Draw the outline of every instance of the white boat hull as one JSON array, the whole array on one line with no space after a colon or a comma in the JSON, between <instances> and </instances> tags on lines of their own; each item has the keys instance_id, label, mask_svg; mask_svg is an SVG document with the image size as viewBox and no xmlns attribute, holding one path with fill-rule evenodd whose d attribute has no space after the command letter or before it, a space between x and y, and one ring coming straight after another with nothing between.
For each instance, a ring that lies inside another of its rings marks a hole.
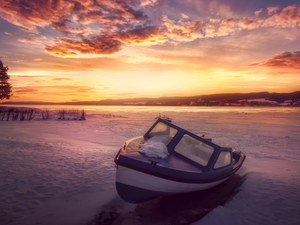
<instances>
[{"instance_id":1,"label":"white boat hull","mask_svg":"<svg viewBox=\"0 0 300 225\"><path fill-rule=\"evenodd\" d=\"M117 190L120 196L126 201L137 202L144 201L144 199L139 201L139 197L134 198L129 196L132 194L127 192L134 192L133 195L137 194L136 192L144 192L140 194L145 198L149 198L149 199L160 196L173 194L190 192L208 189L214 187L228 179L230 176L220 180L212 182L206 183L187 183L170 180L148 174L135 170L125 167L118 165L116 174L116 178Z\"/></svg>"}]
</instances>

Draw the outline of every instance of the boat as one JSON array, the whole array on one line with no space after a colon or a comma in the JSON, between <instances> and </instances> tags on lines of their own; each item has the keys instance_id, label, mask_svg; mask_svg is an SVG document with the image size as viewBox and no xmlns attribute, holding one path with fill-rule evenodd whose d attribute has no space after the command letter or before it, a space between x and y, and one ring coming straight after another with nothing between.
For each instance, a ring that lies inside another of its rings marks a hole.
<instances>
[{"instance_id":1,"label":"boat","mask_svg":"<svg viewBox=\"0 0 300 225\"><path fill-rule=\"evenodd\" d=\"M114 161L116 165L116 178L115 183L118 194L124 201L131 203L141 203L162 196L204 190L217 186L228 179L240 169L246 157L245 154L229 147L222 147L212 142L212 139L204 135L197 135L177 126L167 119L159 118L143 136L133 138L125 142L125 143L116 155Z\"/></svg>"}]
</instances>

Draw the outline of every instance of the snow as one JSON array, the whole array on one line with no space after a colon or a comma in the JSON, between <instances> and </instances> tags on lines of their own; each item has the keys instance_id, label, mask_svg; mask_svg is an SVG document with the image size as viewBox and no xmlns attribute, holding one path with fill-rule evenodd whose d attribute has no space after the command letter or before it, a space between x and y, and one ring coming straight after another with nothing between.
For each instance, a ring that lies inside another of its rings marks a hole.
<instances>
[{"instance_id":1,"label":"snow","mask_svg":"<svg viewBox=\"0 0 300 225\"><path fill-rule=\"evenodd\" d=\"M251 102L261 102L274 103L278 103L275 101L268 100L264 98L259 98L257 99L246 99L238 100L238 102L246 101Z\"/></svg>"},{"instance_id":2,"label":"snow","mask_svg":"<svg viewBox=\"0 0 300 225\"><path fill-rule=\"evenodd\" d=\"M216 208L194 225L213 224L300 224L300 108L284 107L167 107L125 106L120 107L112 106L85 106L81 108L77 106L63 106L66 109L80 109L84 108L87 113L85 121L77 121L47 120L35 119L31 121L0 121L0 217L1 225L20 224L38 224L45 225L49 224L80 225L88 224L103 207L110 205L124 211L132 209L133 205L125 203L118 197L114 186L115 166L112 159L127 139L143 135L155 121L155 117L161 112L173 119L173 123L196 134L204 134L212 138L215 143L222 146L229 146L245 153L247 158L239 173L246 176L238 194L230 202ZM39 108L58 109L62 106L39 106Z\"/></svg>"},{"instance_id":3,"label":"snow","mask_svg":"<svg viewBox=\"0 0 300 225\"><path fill-rule=\"evenodd\" d=\"M168 157L169 154L167 148L165 144L168 138L168 136L161 135L157 135L149 139L143 144L142 143L140 152L145 154L146 156L151 157L164 159Z\"/></svg>"}]
</instances>

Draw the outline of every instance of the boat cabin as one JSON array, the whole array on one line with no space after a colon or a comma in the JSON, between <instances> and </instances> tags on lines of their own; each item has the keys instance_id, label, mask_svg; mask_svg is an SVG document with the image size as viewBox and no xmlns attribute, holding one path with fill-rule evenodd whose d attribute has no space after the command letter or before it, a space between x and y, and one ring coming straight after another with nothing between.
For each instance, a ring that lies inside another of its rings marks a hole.
<instances>
[{"instance_id":1,"label":"boat cabin","mask_svg":"<svg viewBox=\"0 0 300 225\"><path fill-rule=\"evenodd\" d=\"M177 126L167 121L162 119L158 119L155 123L144 136L144 138L146 141L150 140L156 136L165 137L165 145L170 155L174 155L200 168L203 172L207 172L213 169L217 169L225 167L232 165L232 149L227 147L221 147L213 143L212 144L212 140L204 135L196 135Z\"/></svg>"}]
</instances>

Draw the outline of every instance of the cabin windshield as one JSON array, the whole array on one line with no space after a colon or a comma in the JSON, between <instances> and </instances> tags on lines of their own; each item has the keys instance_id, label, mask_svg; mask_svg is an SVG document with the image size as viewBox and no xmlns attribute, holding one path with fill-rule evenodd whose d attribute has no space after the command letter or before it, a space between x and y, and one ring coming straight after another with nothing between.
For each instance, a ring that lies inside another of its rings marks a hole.
<instances>
[{"instance_id":1,"label":"cabin windshield","mask_svg":"<svg viewBox=\"0 0 300 225\"><path fill-rule=\"evenodd\" d=\"M203 166L207 165L214 151L213 147L197 139L192 137L189 135L185 134L181 139L174 149L175 151L176 152L197 163Z\"/></svg>"},{"instance_id":2,"label":"cabin windshield","mask_svg":"<svg viewBox=\"0 0 300 225\"><path fill-rule=\"evenodd\" d=\"M175 128L171 127L164 123L160 122L158 122L152 129L148 134L148 137L153 137L157 135L161 136L165 136L166 138L165 145L167 146L171 141L178 131Z\"/></svg>"}]
</instances>

